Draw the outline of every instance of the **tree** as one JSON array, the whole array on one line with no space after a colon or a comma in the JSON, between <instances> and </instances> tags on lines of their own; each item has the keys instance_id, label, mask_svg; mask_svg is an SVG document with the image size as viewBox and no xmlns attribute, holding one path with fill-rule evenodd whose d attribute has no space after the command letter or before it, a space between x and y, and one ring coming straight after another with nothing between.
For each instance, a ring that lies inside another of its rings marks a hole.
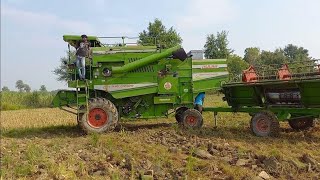
<instances>
[{"instance_id":1,"label":"tree","mask_svg":"<svg viewBox=\"0 0 320 180\"><path fill-rule=\"evenodd\" d=\"M22 88L26 91L24 92L30 92L31 90L30 86L28 84L24 84L24 88Z\"/></svg>"},{"instance_id":2,"label":"tree","mask_svg":"<svg viewBox=\"0 0 320 180\"><path fill-rule=\"evenodd\" d=\"M3 92L7 92L11 90L6 86L3 86L2 89Z\"/></svg>"},{"instance_id":3,"label":"tree","mask_svg":"<svg viewBox=\"0 0 320 180\"><path fill-rule=\"evenodd\" d=\"M70 54L68 51L67 54L65 57L61 57L60 60L60 65L54 69L53 73L57 76L58 76L57 79L58 81L67 82L70 78L70 74L68 73L68 69L69 55L71 61L74 62L76 58L75 51L70 51Z\"/></svg>"},{"instance_id":4,"label":"tree","mask_svg":"<svg viewBox=\"0 0 320 180\"><path fill-rule=\"evenodd\" d=\"M18 92L23 92L24 88L24 84L22 80L18 80L17 82L16 80L16 86L15 87L20 91Z\"/></svg>"},{"instance_id":5,"label":"tree","mask_svg":"<svg viewBox=\"0 0 320 180\"><path fill-rule=\"evenodd\" d=\"M233 50L228 48L229 42L227 38L228 34L228 32L226 31L220 31L222 32L218 32L216 36L213 34L209 34L207 37L207 38L206 42L204 46L204 52L205 56L207 59L211 59L228 58L228 56L234 52Z\"/></svg>"},{"instance_id":6,"label":"tree","mask_svg":"<svg viewBox=\"0 0 320 180\"><path fill-rule=\"evenodd\" d=\"M288 58L289 62L293 62L302 61L310 60L311 58L309 56L308 50L303 48L304 47L299 47L295 45L291 44L288 44L283 50L285 56Z\"/></svg>"},{"instance_id":7,"label":"tree","mask_svg":"<svg viewBox=\"0 0 320 180\"><path fill-rule=\"evenodd\" d=\"M255 66L259 65L260 61L260 49L256 47L248 47L250 48L246 48L245 50L244 59L243 57L244 61L245 61L251 65Z\"/></svg>"},{"instance_id":8,"label":"tree","mask_svg":"<svg viewBox=\"0 0 320 180\"><path fill-rule=\"evenodd\" d=\"M261 57L261 63L264 65L271 65L275 67L280 67L282 63L283 64L287 62L287 58L284 54L284 51L281 49L277 49L273 52L269 51L262 51L261 54L260 59Z\"/></svg>"},{"instance_id":9,"label":"tree","mask_svg":"<svg viewBox=\"0 0 320 180\"><path fill-rule=\"evenodd\" d=\"M47 92L46 86L45 85L41 85L40 90L39 88L40 92Z\"/></svg>"},{"instance_id":10,"label":"tree","mask_svg":"<svg viewBox=\"0 0 320 180\"><path fill-rule=\"evenodd\" d=\"M229 80L234 81L239 81L241 77L242 72L249 67L249 64L246 62L240 57L236 55L230 55L227 60L227 67L229 74Z\"/></svg>"},{"instance_id":11,"label":"tree","mask_svg":"<svg viewBox=\"0 0 320 180\"><path fill-rule=\"evenodd\" d=\"M139 38L138 43L142 45L155 45L155 43L165 47L168 48L178 45L182 43L182 39L177 31L172 27L170 27L168 31L160 19L155 19L154 22L149 22L149 27L148 25L147 30L143 30L143 31L139 33Z\"/></svg>"}]
</instances>

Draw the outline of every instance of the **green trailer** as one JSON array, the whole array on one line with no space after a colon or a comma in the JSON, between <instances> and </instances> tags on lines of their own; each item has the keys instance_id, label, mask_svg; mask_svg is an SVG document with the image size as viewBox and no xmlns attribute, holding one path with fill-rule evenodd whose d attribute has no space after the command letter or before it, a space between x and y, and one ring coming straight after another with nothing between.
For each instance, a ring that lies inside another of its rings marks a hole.
<instances>
[{"instance_id":1,"label":"green trailer","mask_svg":"<svg viewBox=\"0 0 320 180\"><path fill-rule=\"evenodd\" d=\"M249 113L252 117L250 124L251 129L253 133L259 136L276 136L279 132L279 121L288 121L289 124L293 129L300 130L308 129L314 125L314 120L320 117L320 72L319 65L316 64L317 60L309 62L300 62L300 67L297 68L295 64L279 66L281 68L269 68L269 75L262 75L252 67L251 67L242 74L242 81L226 83L221 86L221 91L224 95L223 100L227 102L229 107L208 107L204 108L204 111L213 111L215 116L220 112L238 112Z\"/></svg>"}]
</instances>

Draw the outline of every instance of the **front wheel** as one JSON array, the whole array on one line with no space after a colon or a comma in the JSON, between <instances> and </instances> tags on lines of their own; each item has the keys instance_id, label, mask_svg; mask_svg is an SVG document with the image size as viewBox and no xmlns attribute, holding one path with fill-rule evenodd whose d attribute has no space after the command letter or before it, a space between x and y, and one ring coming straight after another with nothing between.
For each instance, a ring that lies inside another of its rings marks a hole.
<instances>
[{"instance_id":1,"label":"front wheel","mask_svg":"<svg viewBox=\"0 0 320 180\"><path fill-rule=\"evenodd\" d=\"M114 104L110 101L103 98L91 98L93 99L89 99L89 105L88 112L84 113L79 121L79 124L82 129L87 133L101 133L113 130L117 124L118 120L118 112Z\"/></svg>"},{"instance_id":2,"label":"front wheel","mask_svg":"<svg viewBox=\"0 0 320 180\"><path fill-rule=\"evenodd\" d=\"M252 118L251 120L250 127L252 132L257 136L263 137L270 136L278 136L280 130L280 126L279 121L278 121L276 116L271 112L267 111L263 111L263 112L256 113Z\"/></svg>"},{"instance_id":3,"label":"front wheel","mask_svg":"<svg viewBox=\"0 0 320 180\"><path fill-rule=\"evenodd\" d=\"M302 118L296 118L288 121L289 124L292 129L297 130L305 130L310 128L314 126L314 118L310 117L304 117Z\"/></svg>"},{"instance_id":4,"label":"front wheel","mask_svg":"<svg viewBox=\"0 0 320 180\"><path fill-rule=\"evenodd\" d=\"M183 116L182 123L184 127L189 128L196 129L201 128L201 127L203 124L203 119L202 115L198 110L194 109L189 109L185 111L182 116Z\"/></svg>"}]
</instances>

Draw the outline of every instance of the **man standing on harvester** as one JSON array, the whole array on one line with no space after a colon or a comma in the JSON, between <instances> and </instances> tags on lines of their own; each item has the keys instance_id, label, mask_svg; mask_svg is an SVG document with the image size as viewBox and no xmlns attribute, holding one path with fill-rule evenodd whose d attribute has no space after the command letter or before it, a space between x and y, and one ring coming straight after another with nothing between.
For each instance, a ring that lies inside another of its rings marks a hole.
<instances>
[{"instance_id":1,"label":"man standing on harvester","mask_svg":"<svg viewBox=\"0 0 320 180\"><path fill-rule=\"evenodd\" d=\"M76 65L78 69L79 75L80 80L84 80L85 78L85 58L90 56L90 43L87 39L87 36L85 35L81 35L82 40L77 43L76 48L76 57L77 57L76 61Z\"/></svg>"}]
</instances>

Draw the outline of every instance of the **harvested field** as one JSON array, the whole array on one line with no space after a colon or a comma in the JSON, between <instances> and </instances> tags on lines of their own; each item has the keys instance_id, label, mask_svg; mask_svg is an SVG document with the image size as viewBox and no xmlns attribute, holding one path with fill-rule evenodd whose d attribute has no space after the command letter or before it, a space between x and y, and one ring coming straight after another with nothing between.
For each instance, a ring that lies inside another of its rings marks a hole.
<instances>
[{"instance_id":1,"label":"harvested field","mask_svg":"<svg viewBox=\"0 0 320 180\"><path fill-rule=\"evenodd\" d=\"M3 179L132 179L153 177L155 179L253 179L262 174L278 179L318 179L320 175L320 128L319 123L312 129L302 132L293 131L286 123L281 123L281 130L280 137L274 138L261 138L253 136L249 129L250 116L243 114L221 113L218 118L218 128L213 127L212 113L204 113L205 124L201 130L183 130L176 124L174 118L149 120L129 122L122 122L113 133L85 135L77 127L75 117L58 109L30 109L26 110L7 111L1 112L1 175ZM207 105L224 105L220 101L221 97L211 96L206 99Z\"/></svg>"}]
</instances>

